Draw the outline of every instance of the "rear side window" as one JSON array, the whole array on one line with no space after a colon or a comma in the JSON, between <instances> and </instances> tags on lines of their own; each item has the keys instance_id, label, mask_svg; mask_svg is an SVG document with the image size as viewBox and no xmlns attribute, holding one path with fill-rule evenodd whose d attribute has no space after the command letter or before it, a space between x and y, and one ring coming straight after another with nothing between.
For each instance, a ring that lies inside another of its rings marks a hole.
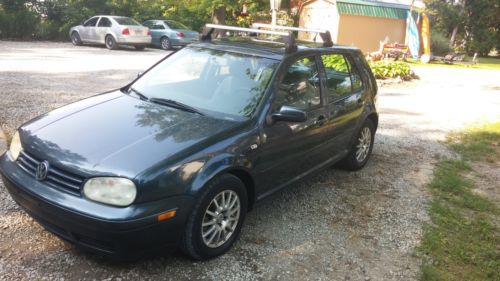
<instances>
[{"instance_id":1,"label":"rear side window","mask_svg":"<svg viewBox=\"0 0 500 281\"><path fill-rule=\"evenodd\" d=\"M111 27L112 25L111 21L107 18L106 17L102 17L100 21L99 22L98 26L101 27Z\"/></svg>"},{"instance_id":2,"label":"rear side window","mask_svg":"<svg viewBox=\"0 0 500 281\"><path fill-rule=\"evenodd\" d=\"M327 54L321 56L322 60L325 70L326 74L327 82L326 86L328 91L329 100L334 100L349 94L352 92L352 82L350 77L349 66L345 58L342 54Z\"/></svg>"},{"instance_id":3,"label":"rear side window","mask_svg":"<svg viewBox=\"0 0 500 281\"><path fill-rule=\"evenodd\" d=\"M86 27L90 27L95 26L99 18L100 17L95 17L93 18L92 18L85 22L84 25Z\"/></svg>"}]
</instances>

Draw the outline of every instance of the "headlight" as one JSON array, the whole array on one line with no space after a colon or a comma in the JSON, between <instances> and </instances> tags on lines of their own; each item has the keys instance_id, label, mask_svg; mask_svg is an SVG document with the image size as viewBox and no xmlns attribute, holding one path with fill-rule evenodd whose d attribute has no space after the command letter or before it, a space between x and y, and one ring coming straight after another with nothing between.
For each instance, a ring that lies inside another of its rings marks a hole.
<instances>
[{"instance_id":1,"label":"headlight","mask_svg":"<svg viewBox=\"0 0 500 281\"><path fill-rule=\"evenodd\" d=\"M12 139L9 150L11 155L14 160L18 160L17 159L22 149L21 140L20 142L19 132L18 134L17 130Z\"/></svg>"},{"instance_id":2,"label":"headlight","mask_svg":"<svg viewBox=\"0 0 500 281\"><path fill-rule=\"evenodd\" d=\"M135 200L137 192L135 184L130 180L125 178L111 177L98 177L89 179L85 184L83 190L85 196L89 199L99 202L117 206L126 206L130 204Z\"/></svg>"}]
</instances>

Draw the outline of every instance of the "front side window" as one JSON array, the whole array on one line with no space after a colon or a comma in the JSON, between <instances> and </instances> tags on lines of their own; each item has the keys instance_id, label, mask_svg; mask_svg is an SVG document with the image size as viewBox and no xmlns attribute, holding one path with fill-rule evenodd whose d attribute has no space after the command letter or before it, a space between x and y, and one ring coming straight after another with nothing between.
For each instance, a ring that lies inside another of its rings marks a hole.
<instances>
[{"instance_id":1,"label":"front side window","mask_svg":"<svg viewBox=\"0 0 500 281\"><path fill-rule=\"evenodd\" d=\"M342 97L352 92L352 84L350 76L349 66L343 54L327 54L321 56L323 64L325 69L327 81L326 87L327 87L329 98L330 100L334 100Z\"/></svg>"},{"instance_id":2,"label":"front side window","mask_svg":"<svg viewBox=\"0 0 500 281\"><path fill-rule=\"evenodd\" d=\"M251 116L259 104L275 69L280 62L275 60L225 51L193 47L187 47L177 52L146 73L131 86L133 88L149 98L158 98L174 100L196 108L207 114L219 115L224 118L235 119L247 118Z\"/></svg>"},{"instance_id":3,"label":"front side window","mask_svg":"<svg viewBox=\"0 0 500 281\"><path fill-rule=\"evenodd\" d=\"M303 110L309 110L321 104L320 86L319 81L317 64L314 56L299 59L290 65L287 70L279 86L274 107L274 110L279 110L280 107L284 105L291 106Z\"/></svg>"},{"instance_id":4,"label":"front side window","mask_svg":"<svg viewBox=\"0 0 500 281\"><path fill-rule=\"evenodd\" d=\"M94 27L96 24L99 18L100 17L94 17L90 19L85 22L84 25L86 27Z\"/></svg>"}]
</instances>

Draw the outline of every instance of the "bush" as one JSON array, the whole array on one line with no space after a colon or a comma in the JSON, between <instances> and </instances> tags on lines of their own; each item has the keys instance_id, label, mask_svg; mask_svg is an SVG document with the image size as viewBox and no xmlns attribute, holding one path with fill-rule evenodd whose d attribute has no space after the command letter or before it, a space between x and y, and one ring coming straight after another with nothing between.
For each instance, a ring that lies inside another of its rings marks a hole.
<instances>
[{"instance_id":1,"label":"bush","mask_svg":"<svg viewBox=\"0 0 500 281\"><path fill-rule=\"evenodd\" d=\"M399 78L403 80L410 80L416 78L416 77L409 64L405 62L401 61L394 61L385 60L381 61L371 62L370 66L375 77L375 78L380 79L395 78Z\"/></svg>"},{"instance_id":2,"label":"bush","mask_svg":"<svg viewBox=\"0 0 500 281\"><path fill-rule=\"evenodd\" d=\"M7 39L13 38L22 39L30 39L33 37L37 25L39 20L37 14L33 12L26 9L19 10L9 13L5 11L0 10L0 38Z\"/></svg>"}]
</instances>

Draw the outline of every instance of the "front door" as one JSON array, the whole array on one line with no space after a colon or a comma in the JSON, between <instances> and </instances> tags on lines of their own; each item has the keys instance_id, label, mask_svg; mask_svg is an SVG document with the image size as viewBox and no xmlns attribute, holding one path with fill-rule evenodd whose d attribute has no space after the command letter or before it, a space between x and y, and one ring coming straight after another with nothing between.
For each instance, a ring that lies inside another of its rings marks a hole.
<instances>
[{"instance_id":1,"label":"front door","mask_svg":"<svg viewBox=\"0 0 500 281\"><path fill-rule=\"evenodd\" d=\"M99 19L99 17L93 17L85 22L83 25L82 31L80 35L83 42L95 42L94 36L95 32L96 25Z\"/></svg>"},{"instance_id":2,"label":"front door","mask_svg":"<svg viewBox=\"0 0 500 281\"><path fill-rule=\"evenodd\" d=\"M327 158L322 144L325 137L324 125L327 118L322 98L317 56L307 56L294 59L287 67L278 84L270 114L279 111L282 106L290 106L305 111L308 117L306 122L297 123L272 120L269 115L268 122L264 125L263 130L260 155L255 163L259 183L257 193L260 198L269 194L308 172Z\"/></svg>"}]
</instances>

